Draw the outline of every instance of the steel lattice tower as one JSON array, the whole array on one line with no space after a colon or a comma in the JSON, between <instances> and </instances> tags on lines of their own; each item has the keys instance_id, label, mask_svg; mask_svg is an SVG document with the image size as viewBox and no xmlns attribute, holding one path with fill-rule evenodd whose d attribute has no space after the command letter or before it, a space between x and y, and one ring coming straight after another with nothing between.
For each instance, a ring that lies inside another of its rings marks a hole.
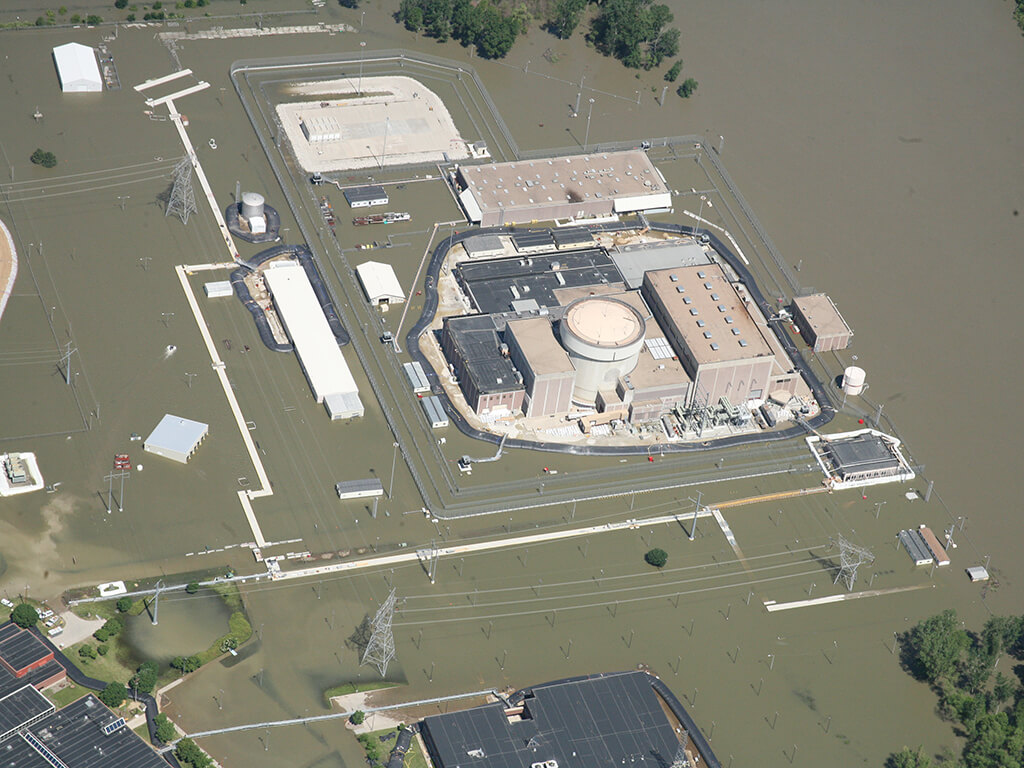
<instances>
[{"instance_id":1,"label":"steel lattice tower","mask_svg":"<svg viewBox=\"0 0 1024 768\"><path fill-rule=\"evenodd\" d=\"M838 540L840 549L840 569L835 578L834 585L842 579L847 587L848 591L852 591L856 579L858 567L864 563L872 563L875 558L869 549L854 544L840 535Z\"/></svg>"},{"instance_id":2,"label":"steel lattice tower","mask_svg":"<svg viewBox=\"0 0 1024 768\"><path fill-rule=\"evenodd\" d=\"M685 750L688 743L689 736L687 731L683 730L681 736L681 740L672 762L670 768L687 768L689 763L686 757Z\"/></svg>"},{"instance_id":3,"label":"steel lattice tower","mask_svg":"<svg viewBox=\"0 0 1024 768\"><path fill-rule=\"evenodd\" d=\"M165 212L165 217L173 213L179 216L184 224L187 225L189 214L198 212L192 186L192 164L189 158L185 157L174 167L173 184L167 208Z\"/></svg>"},{"instance_id":4,"label":"steel lattice tower","mask_svg":"<svg viewBox=\"0 0 1024 768\"><path fill-rule=\"evenodd\" d=\"M386 676L386 672L389 662L396 657L394 640L392 630L392 622L396 601L396 591L393 587L388 597L377 611L371 623L372 633L360 663L364 665L370 663L377 667L382 676Z\"/></svg>"}]
</instances>

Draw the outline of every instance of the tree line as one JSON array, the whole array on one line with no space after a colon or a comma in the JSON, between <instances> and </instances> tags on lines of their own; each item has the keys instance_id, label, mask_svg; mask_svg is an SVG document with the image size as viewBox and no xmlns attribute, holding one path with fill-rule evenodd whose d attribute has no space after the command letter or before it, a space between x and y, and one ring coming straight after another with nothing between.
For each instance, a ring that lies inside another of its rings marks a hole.
<instances>
[{"instance_id":1,"label":"tree line","mask_svg":"<svg viewBox=\"0 0 1024 768\"><path fill-rule=\"evenodd\" d=\"M510 14L506 14L489 0L483 0L474 6L469 0L402 0L396 16L410 31L421 32L442 42L453 39L459 42L465 47L474 47L481 57L489 59L503 58L513 46L519 35L525 32L528 27L530 15L525 5L519 5Z\"/></svg>"},{"instance_id":2,"label":"tree line","mask_svg":"<svg viewBox=\"0 0 1024 768\"><path fill-rule=\"evenodd\" d=\"M948 751L934 759L921 748L906 747L890 756L886 768L1024 768L1024 692L1019 679L1024 673L1021 666L1014 667L1012 676L995 670L999 661L1004 655L1015 661L1024 661L1024 617L991 617L978 633L965 628L954 610L950 609L919 623L902 637L901 663L912 675L931 684L939 698L939 715L956 724L960 733L967 740L959 757Z\"/></svg>"}]
</instances>

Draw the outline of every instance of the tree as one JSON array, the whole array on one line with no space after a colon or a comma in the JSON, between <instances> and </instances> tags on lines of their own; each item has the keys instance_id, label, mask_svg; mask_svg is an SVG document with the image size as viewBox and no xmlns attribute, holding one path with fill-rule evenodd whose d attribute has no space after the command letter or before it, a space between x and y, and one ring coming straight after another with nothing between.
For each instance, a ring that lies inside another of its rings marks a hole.
<instances>
[{"instance_id":1,"label":"tree","mask_svg":"<svg viewBox=\"0 0 1024 768\"><path fill-rule=\"evenodd\" d=\"M104 704L113 709L119 707L127 697L127 691L125 685L119 682L110 682L97 696Z\"/></svg>"},{"instance_id":2,"label":"tree","mask_svg":"<svg viewBox=\"0 0 1024 768\"><path fill-rule=\"evenodd\" d=\"M97 651L100 656L106 656L109 651L109 646L104 644L97 645Z\"/></svg>"},{"instance_id":3,"label":"tree","mask_svg":"<svg viewBox=\"0 0 1024 768\"><path fill-rule=\"evenodd\" d=\"M101 24L103 20L101 16L95 14L91 14L86 17L86 23L89 25L96 25Z\"/></svg>"},{"instance_id":4,"label":"tree","mask_svg":"<svg viewBox=\"0 0 1024 768\"><path fill-rule=\"evenodd\" d=\"M136 673L131 679L130 684L133 690L146 694L151 693L155 686L158 678L159 668L156 662L150 661L146 661L141 664Z\"/></svg>"},{"instance_id":5,"label":"tree","mask_svg":"<svg viewBox=\"0 0 1024 768\"><path fill-rule=\"evenodd\" d=\"M187 594L194 594L198 592L200 587L197 581L192 581L187 584L186 589Z\"/></svg>"},{"instance_id":6,"label":"tree","mask_svg":"<svg viewBox=\"0 0 1024 768\"><path fill-rule=\"evenodd\" d=\"M117 611L121 613L125 613L129 611L133 604L131 598L127 597L123 597L118 599L115 606Z\"/></svg>"},{"instance_id":7,"label":"tree","mask_svg":"<svg viewBox=\"0 0 1024 768\"><path fill-rule=\"evenodd\" d=\"M175 755L181 761L186 762L194 768L208 768L213 765L209 757L189 738L184 738L176 744Z\"/></svg>"},{"instance_id":8,"label":"tree","mask_svg":"<svg viewBox=\"0 0 1024 768\"><path fill-rule=\"evenodd\" d=\"M197 670L201 665L200 659L195 655L187 657L175 657L170 663L170 667L177 669L183 674L190 673Z\"/></svg>"},{"instance_id":9,"label":"tree","mask_svg":"<svg viewBox=\"0 0 1024 768\"><path fill-rule=\"evenodd\" d=\"M548 29L561 39L566 39L570 38L578 26L586 7L586 0L558 0L555 4L548 22Z\"/></svg>"},{"instance_id":10,"label":"tree","mask_svg":"<svg viewBox=\"0 0 1024 768\"><path fill-rule=\"evenodd\" d=\"M923 747L918 747L915 751L905 746L900 752L892 754L886 762L886 768L931 768L933 764L930 758L923 753Z\"/></svg>"},{"instance_id":11,"label":"tree","mask_svg":"<svg viewBox=\"0 0 1024 768\"><path fill-rule=\"evenodd\" d=\"M37 148L30 157L31 162L35 164L41 165L46 168L53 168L57 163L56 157L52 152Z\"/></svg>"},{"instance_id":12,"label":"tree","mask_svg":"<svg viewBox=\"0 0 1024 768\"><path fill-rule=\"evenodd\" d=\"M156 737L162 742L166 744L172 742L177 736L177 730L174 725L164 713L160 713L154 719Z\"/></svg>"},{"instance_id":13,"label":"tree","mask_svg":"<svg viewBox=\"0 0 1024 768\"><path fill-rule=\"evenodd\" d=\"M78 652L81 659L90 660L97 658L97 650L91 645L87 644L80 647Z\"/></svg>"},{"instance_id":14,"label":"tree","mask_svg":"<svg viewBox=\"0 0 1024 768\"><path fill-rule=\"evenodd\" d=\"M222 639L221 646L221 652L227 652L230 650L236 649L238 646L238 640L234 636L230 635Z\"/></svg>"},{"instance_id":15,"label":"tree","mask_svg":"<svg viewBox=\"0 0 1024 768\"><path fill-rule=\"evenodd\" d=\"M359 0L339 0L339 5L346 8L353 9L357 9L359 4Z\"/></svg>"},{"instance_id":16,"label":"tree","mask_svg":"<svg viewBox=\"0 0 1024 768\"><path fill-rule=\"evenodd\" d=\"M35 626L39 620L39 616L37 610L31 605L27 603L19 603L13 610L11 614L11 621L18 626L22 628L30 628Z\"/></svg>"},{"instance_id":17,"label":"tree","mask_svg":"<svg viewBox=\"0 0 1024 768\"><path fill-rule=\"evenodd\" d=\"M647 552L644 556L645 561L649 564L657 568L662 568L667 563L668 555L665 550L658 548L653 548Z\"/></svg>"},{"instance_id":18,"label":"tree","mask_svg":"<svg viewBox=\"0 0 1024 768\"><path fill-rule=\"evenodd\" d=\"M599 14L592 20L590 37L599 51L617 58L630 68L650 68L657 65L665 56L674 56L678 51L679 32L674 29L664 30L665 26L673 20L673 16L667 5L653 4L651 0L603 0Z\"/></svg>"},{"instance_id":19,"label":"tree","mask_svg":"<svg viewBox=\"0 0 1024 768\"><path fill-rule=\"evenodd\" d=\"M688 98L697 90L698 82L692 77L686 79L677 89L677 94L683 98Z\"/></svg>"},{"instance_id":20,"label":"tree","mask_svg":"<svg viewBox=\"0 0 1024 768\"><path fill-rule=\"evenodd\" d=\"M947 678L955 672L960 658L970 641L967 633L960 625L955 610L948 609L942 613L919 622L909 633L908 646L913 661L922 677L933 683L943 678Z\"/></svg>"},{"instance_id":21,"label":"tree","mask_svg":"<svg viewBox=\"0 0 1024 768\"><path fill-rule=\"evenodd\" d=\"M116 9L122 9L126 8L128 4L128 0L115 0L114 5Z\"/></svg>"},{"instance_id":22,"label":"tree","mask_svg":"<svg viewBox=\"0 0 1024 768\"><path fill-rule=\"evenodd\" d=\"M360 710L356 710L350 717L350 722L354 725L361 725L365 720L365 713Z\"/></svg>"},{"instance_id":23,"label":"tree","mask_svg":"<svg viewBox=\"0 0 1024 768\"><path fill-rule=\"evenodd\" d=\"M668 82L675 82L681 72L683 65L683 61L678 59L666 73L665 72L664 79Z\"/></svg>"}]
</instances>

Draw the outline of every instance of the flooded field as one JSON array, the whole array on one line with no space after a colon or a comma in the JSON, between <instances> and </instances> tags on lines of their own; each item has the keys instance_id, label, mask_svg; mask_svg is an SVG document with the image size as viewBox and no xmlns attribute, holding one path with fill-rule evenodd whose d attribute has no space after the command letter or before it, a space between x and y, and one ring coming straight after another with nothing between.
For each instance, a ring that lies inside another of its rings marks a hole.
<instances>
[{"instance_id":1,"label":"flooded field","mask_svg":"<svg viewBox=\"0 0 1024 768\"><path fill-rule=\"evenodd\" d=\"M591 52L578 37L565 43L535 29L502 63L473 60L456 44L438 45L400 29L385 6L367 6L362 33L180 42L177 55L212 87L177 102L222 211L236 188L261 192L281 214L285 242L299 242L300 229L234 91L228 69L241 58L356 52L410 48L475 67L521 151L583 145L586 122L569 117L585 74L584 98L595 97L589 143L698 134L712 145L802 284L830 292L857 333L854 348L824 363L832 371L856 359L925 474L913 487L937 480L931 503L907 500L904 487L804 496L725 509L742 560L712 518L701 517L693 543L688 522L440 560L434 586L416 564L315 581L241 585L256 636L237 656L214 663L173 691L169 709L187 731L325 712L322 690L342 682L378 679L345 641L394 585L400 600L390 702L647 664L685 699L725 765L877 765L905 743L957 747L952 730L934 716L934 695L902 672L892 651L893 634L950 605L973 627L992 613L1020 612L1016 506L1009 459L1022 424L1012 398L1022 365L1003 343L1021 323L1014 292L1024 275L1016 254L1021 236L1024 48L1005 3L823 9L811 3L736 7L701 2L676 11L686 69L701 85L689 102L669 92L662 108L660 73L634 73ZM53 598L69 587L196 570L256 572L237 492L258 482L172 267L225 260L226 253L204 199L187 227L163 214L171 169L183 150L171 123L150 120L132 85L176 68L152 29L122 29L111 46L124 87L120 92L61 96L49 63L49 47L71 40L97 45L104 30L3 32L0 215L12 227L21 259L18 282L0 327L0 449L36 451L47 482L58 489L0 501L0 589ZM362 555L656 515L692 511L698 490L707 504L819 485L802 441L675 459L557 457L515 452L464 477L451 464L460 454L489 455L494 449L447 429L444 447L404 426L400 436L437 461L428 483L447 506L465 510L503 498L559 501L517 514L431 522L418 512L423 503L354 351L344 349L368 404L364 420L333 425L312 398L295 357L263 348L249 315L235 299L205 300L201 284L216 275L191 280L275 490L253 505L268 540L300 539L312 552ZM340 191L324 188L339 216L337 247L307 211L299 214L333 267L327 276L345 296L356 346L368 351L382 330L397 331L402 307L381 318L367 311L346 269L369 258L392 262L404 287L412 285L426 250L446 235L433 222L458 220L459 210L429 169L379 178L406 181L388 208L413 213L410 223L352 229ZM361 761L357 744L340 722L209 737L203 744L229 765L353 766ZM830 567L839 533L873 549L877 559L859 584L893 592L844 603L768 613L764 605L838 594ZM186 467L143 453L131 433L146 435L167 411L210 423L210 437ZM893 542L897 530L927 522L936 532L966 517L949 569L915 569ZM160 638L140 625L139 649L162 659L175 654L173 637L222 631L223 616L178 616L171 600L161 604ZM658 161L679 192L674 222L717 182L693 156ZM373 520L366 502L337 500L333 482L374 475L391 490ZM398 422L417 414L394 360L373 355L370 374L385 382ZM463 136L493 135L496 155L511 152L495 126L473 123L488 111L470 101L450 108ZM672 477L693 486L573 505L575 488L643 490ZM122 506L106 512L110 460L115 452L133 454ZM705 217L734 231L744 250L769 263L756 237L720 205ZM333 6L286 22L359 24L360 12ZM998 581L985 592L967 583L962 569L989 556ZM60 165L47 173L26 160L38 145L56 152ZM641 559L652 543L670 552L666 569L652 572ZM294 172L288 181L312 207L315 195ZM70 386L58 366L69 341L73 350ZM423 298L412 295L403 329L418 317ZM899 719L868 702L902 701ZM859 414L849 409L834 426L852 429ZM373 239L393 247L355 250ZM260 249L240 243L243 258Z\"/></svg>"}]
</instances>

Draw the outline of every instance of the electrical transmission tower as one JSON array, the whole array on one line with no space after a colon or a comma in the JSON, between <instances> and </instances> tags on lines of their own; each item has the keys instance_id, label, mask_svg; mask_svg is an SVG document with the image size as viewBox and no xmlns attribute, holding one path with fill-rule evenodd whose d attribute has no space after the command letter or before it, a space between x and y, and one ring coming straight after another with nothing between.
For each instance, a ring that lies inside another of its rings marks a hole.
<instances>
[{"instance_id":1,"label":"electrical transmission tower","mask_svg":"<svg viewBox=\"0 0 1024 768\"><path fill-rule=\"evenodd\" d=\"M683 729L681 736L681 740L672 762L670 768L688 768L689 762L686 756L685 750L688 743L688 732Z\"/></svg>"},{"instance_id":2,"label":"electrical transmission tower","mask_svg":"<svg viewBox=\"0 0 1024 768\"><path fill-rule=\"evenodd\" d=\"M394 640L392 630L392 622L396 601L396 591L393 587L388 597L378 610L371 623L372 633L360 663L364 665L370 663L377 667L382 676L386 676L386 672L389 662L396 657Z\"/></svg>"},{"instance_id":3,"label":"electrical transmission tower","mask_svg":"<svg viewBox=\"0 0 1024 768\"><path fill-rule=\"evenodd\" d=\"M173 213L179 216L184 224L187 225L189 214L198 212L196 205L192 183L192 164L190 158L184 157L174 169L173 184L165 216L169 216Z\"/></svg>"},{"instance_id":4,"label":"electrical transmission tower","mask_svg":"<svg viewBox=\"0 0 1024 768\"><path fill-rule=\"evenodd\" d=\"M834 585L842 579L847 587L848 591L852 591L856 579L858 566L865 563L873 563L875 558L869 549L854 544L840 535L838 540L840 549L840 569L835 578Z\"/></svg>"}]
</instances>

